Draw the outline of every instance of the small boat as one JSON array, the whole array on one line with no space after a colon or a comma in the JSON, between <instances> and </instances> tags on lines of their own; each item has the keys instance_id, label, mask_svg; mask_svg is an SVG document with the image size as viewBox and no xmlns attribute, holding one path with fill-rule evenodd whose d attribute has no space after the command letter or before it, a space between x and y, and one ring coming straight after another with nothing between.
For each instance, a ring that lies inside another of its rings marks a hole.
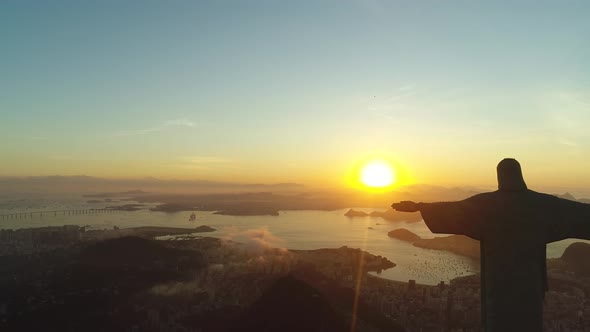
<instances>
[{"instance_id":1,"label":"small boat","mask_svg":"<svg viewBox=\"0 0 590 332\"><path fill-rule=\"evenodd\" d=\"M196 214L193 212L190 216L189 221L195 221L196 219Z\"/></svg>"}]
</instances>

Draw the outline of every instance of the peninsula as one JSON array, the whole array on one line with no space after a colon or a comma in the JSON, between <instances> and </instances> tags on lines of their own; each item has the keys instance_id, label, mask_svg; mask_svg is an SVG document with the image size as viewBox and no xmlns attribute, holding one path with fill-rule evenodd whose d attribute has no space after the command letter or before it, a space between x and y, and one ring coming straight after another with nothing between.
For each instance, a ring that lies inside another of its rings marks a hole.
<instances>
[{"instance_id":1,"label":"peninsula","mask_svg":"<svg viewBox=\"0 0 590 332\"><path fill-rule=\"evenodd\" d=\"M453 235L442 237L437 237L430 239L423 239L414 233L403 228L393 230L388 233L388 236L394 238L412 243L414 246L426 249L439 250L443 250L451 252L455 254L464 256L475 259L480 259L480 253L479 242L468 237L461 235Z\"/></svg>"}]
</instances>

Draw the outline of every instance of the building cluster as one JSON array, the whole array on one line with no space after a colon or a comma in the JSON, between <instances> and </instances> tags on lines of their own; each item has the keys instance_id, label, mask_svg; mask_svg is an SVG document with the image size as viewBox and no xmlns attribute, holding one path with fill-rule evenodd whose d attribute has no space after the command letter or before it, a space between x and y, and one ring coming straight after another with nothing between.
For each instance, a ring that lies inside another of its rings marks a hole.
<instances>
[{"instance_id":1,"label":"building cluster","mask_svg":"<svg viewBox=\"0 0 590 332\"><path fill-rule=\"evenodd\" d=\"M201 270L188 282L159 285L151 289L151 294L155 295L153 301L135 306L133 310L140 323L135 327L135 331L151 330L168 331L193 331L184 327L182 322L188 317L229 308L247 308L261 296L273 283L279 277L288 275L295 270L303 268L312 269L328 277L352 284L360 267L366 269L368 266L375 270L381 266L383 258L349 248L327 249L308 251L294 251L272 248L253 248L233 242L222 242L212 239L201 239L197 241L185 241L172 243L186 249L200 251L209 268Z\"/></svg>"},{"instance_id":2,"label":"building cluster","mask_svg":"<svg viewBox=\"0 0 590 332\"><path fill-rule=\"evenodd\" d=\"M446 284L442 283L437 286L429 286L416 284L412 279L408 283L392 281L369 275L367 275L363 281L360 291L360 297L372 307L379 312L405 328L409 331L446 331L445 326L448 322L450 297L452 296L450 287Z\"/></svg>"},{"instance_id":3,"label":"building cluster","mask_svg":"<svg viewBox=\"0 0 590 332\"><path fill-rule=\"evenodd\" d=\"M590 332L590 300L581 289L575 289L566 293L564 292L550 291L546 294L544 306L544 330L552 332L572 332L576 331Z\"/></svg>"},{"instance_id":4,"label":"building cluster","mask_svg":"<svg viewBox=\"0 0 590 332\"><path fill-rule=\"evenodd\" d=\"M74 225L66 225L62 226L52 226L35 228L17 229L0 229L0 256L15 255L27 255L36 254L56 249L65 248L79 241L101 241L114 238L138 235L134 229L121 229L115 225L112 229L87 229L86 227Z\"/></svg>"},{"instance_id":5,"label":"building cluster","mask_svg":"<svg viewBox=\"0 0 590 332\"><path fill-rule=\"evenodd\" d=\"M140 318L135 330L192 331L183 327L182 318L230 307L247 307L259 298L277 277L283 276L302 268L310 268L341 285L358 291L360 298L372 308L411 332L470 332L481 331L480 286L477 277L457 278L449 284L442 282L435 286L417 284L414 280L404 282L394 281L371 275L365 272L380 270L391 264L387 259L355 249L344 247L336 249L302 250L289 250L273 248L253 248L246 245L209 238L190 241L170 241L167 245L200 252L208 267L196 272L191 280L154 286L150 291L156 300L152 303L135 304L133 311ZM546 294L544 313L546 332L590 331L590 300L582 289L573 287L567 291L551 291ZM85 228L76 226L63 226L31 229L0 231L0 254L31 253L69 245L86 237ZM82 290L88 292L97 292L96 297L118 294L119 290L115 288ZM39 297L27 299L30 307L40 306L47 301L56 301L56 299ZM7 305L0 302L0 319L8 313ZM360 275L362 279L359 288L357 279Z\"/></svg>"},{"instance_id":6,"label":"building cluster","mask_svg":"<svg viewBox=\"0 0 590 332\"><path fill-rule=\"evenodd\" d=\"M424 332L437 331L470 332L481 331L480 287L476 277L456 278L449 286L442 282L438 286L418 285L412 280L406 283L379 278L368 274L364 280L360 289L360 295L367 303L387 317L401 325L409 332L417 331ZM551 291L546 294L544 306L544 332L590 332L590 300L580 288L573 288L565 292Z\"/></svg>"},{"instance_id":7,"label":"building cluster","mask_svg":"<svg viewBox=\"0 0 590 332\"><path fill-rule=\"evenodd\" d=\"M73 225L20 229L13 230L11 229L4 229L0 230L0 256L11 255L29 255L51 250L67 247L74 243L81 240L85 231L84 227Z\"/></svg>"}]
</instances>

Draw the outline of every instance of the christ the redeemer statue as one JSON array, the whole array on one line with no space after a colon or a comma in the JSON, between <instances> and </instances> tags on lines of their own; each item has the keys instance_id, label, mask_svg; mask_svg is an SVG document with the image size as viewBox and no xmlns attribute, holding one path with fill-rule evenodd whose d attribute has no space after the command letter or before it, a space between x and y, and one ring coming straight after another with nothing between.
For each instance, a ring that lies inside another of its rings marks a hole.
<instances>
[{"instance_id":1,"label":"christ the redeemer statue","mask_svg":"<svg viewBox=\"0 0 590 332\"><path fill-rule=\"evenodd\" d=\"M482 324L486 332L525 331L542 331L543 325L542 314L544 294L547 289L546 254L546 244L568 238L590 239L590 205L528 190L522 175L520 164L514 159L503 159L497 167L498 191L479 194L458 202L420 203L405 201L392 204L393 208L399 211L410 212L420 211L424 221L433 233L461 234L480 241L481 259L481 282Z\"/></svg>"}]
</instances>

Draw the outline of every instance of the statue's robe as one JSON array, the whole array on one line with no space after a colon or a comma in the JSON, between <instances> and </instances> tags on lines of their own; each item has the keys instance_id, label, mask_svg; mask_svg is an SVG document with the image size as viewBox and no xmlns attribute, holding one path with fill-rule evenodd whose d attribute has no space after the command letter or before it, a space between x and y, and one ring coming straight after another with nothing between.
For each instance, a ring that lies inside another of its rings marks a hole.
<instances>
[{"instance_id":1,"label":"statue's robe","mask_svg":"<svg viewBox=\"0 0 590 332\"><path fill-rule=\"evenodd\" d=\"M425 222L433 233L462 234L480 241L481 264L482 323L486 332L509 331L542 331L542 310L544 294L547 288L546 255L546 244L568 238L590 239L590 205L563 199L557 197L528 190L518 191L499 191L480 194L458 202L420 203L420 211Z\"/></svg>"}]
</instances>

